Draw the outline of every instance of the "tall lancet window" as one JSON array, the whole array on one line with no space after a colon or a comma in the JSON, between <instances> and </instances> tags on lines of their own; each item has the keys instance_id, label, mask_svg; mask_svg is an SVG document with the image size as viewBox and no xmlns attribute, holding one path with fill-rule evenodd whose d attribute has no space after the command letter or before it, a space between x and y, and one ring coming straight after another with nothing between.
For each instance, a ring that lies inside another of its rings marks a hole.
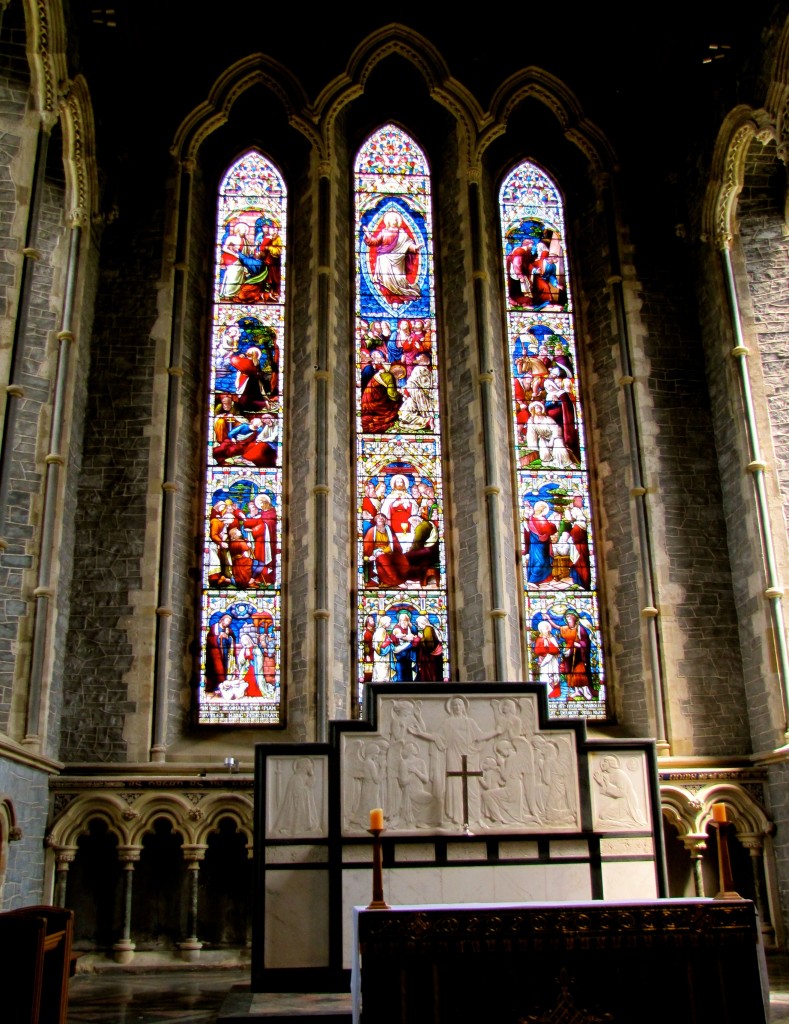
<instances>
[{"instance_id":1,"label":"tall lancet window","mask_svg":"<svg viewBox=\"0 0 789 1024\"><path fill-rule=\"evenodd\" d=\"M557 189L545 172L525 161L504 180L500 194L515 453L523 565L523 582L531 679L545 683L552 717L605 718L606 700L601 647L596 564L592 532L589 477L585 445L571 289L566 256L563 205Z\"/></svg>"},{"instance_id":2,"label":"tall lancet window","mask_svg":"<svg viewBox=\"0 0 789 1024\"><path fill-rule=\"evenodd\" d=\"M282 467L286 196L284 181L270 161L252 150L235 162L221 182L218 206L206 465L205 536L203 564L202 636L202 669L199 693L199 722L205 724L282 725L281 672L281 602Z\"/></svg>"},{"instance_id":3,"label":"tall lancet window","mask_svg":"<svg viewBox=\"0 0 789 1024\"><path fill-rule=\"evenodd\" d=\"M390 123L373 134L360 149L355 164L356 318L356 487L358 611L358 677L360 700L364 683L394 681L436 682L448 679L450 669L447 621L447 589L444 533L439 386L440 349L436 323L430 176L425 154L405 132Z\"/></svg>"}]
</instances>

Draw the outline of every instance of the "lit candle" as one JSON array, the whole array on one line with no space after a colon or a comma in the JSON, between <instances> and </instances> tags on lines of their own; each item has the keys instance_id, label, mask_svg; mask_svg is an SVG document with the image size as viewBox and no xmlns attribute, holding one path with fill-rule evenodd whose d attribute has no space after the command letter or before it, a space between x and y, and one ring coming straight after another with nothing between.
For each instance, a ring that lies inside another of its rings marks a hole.
<instances>
[{"instance_id":1,"label":"lit candle","mask_svg":"<svg viewBox=\"0 0 789 1024\"><path fill-rule=\"evenodd\" d=\"M370 809L370 830L382 830L384 827L384 813L382 808Z\"/></svg>"},{"instance_id":2,"label":"lit candle","mask_svg":"<svg viewBox=\"0 0 789 1024\"><path fill-rule=\"evenodd\" d=\"M715 822L727 822L727 808L725 804L721 803L716 803L712 805L712 817Z\"/></svg>"}]
</instances>

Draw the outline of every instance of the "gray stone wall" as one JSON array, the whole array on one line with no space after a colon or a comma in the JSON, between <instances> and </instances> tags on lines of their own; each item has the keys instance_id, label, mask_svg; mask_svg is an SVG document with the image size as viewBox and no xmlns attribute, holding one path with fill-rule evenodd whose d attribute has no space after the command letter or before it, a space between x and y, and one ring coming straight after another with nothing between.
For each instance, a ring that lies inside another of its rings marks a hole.
<instances>
[{"instance_id":1,"label":"gray stone wall","mask_svg":"<svg viewBox=\"0 0 789 1024\"><path fill-rule=\"evenodd\" d=\"M28 95L29 73L25 52L24 16L21 1L17 0L5 13L4 30L0 39L0 317L8 318L3 326L4 346L10 350L16 320L15 315L23 243L18 235L24 224L29 200L32 168L25 158L25 142L30 147L31 128L25 123ZM0 731L8 731L13 687L17 664L19 621L28 611L22 596L23 572L32 564L28 544L32 535L29 516L32 495L38 491L40 480L31 453L35 453L36 427L41 406L40 389L45 386L31 365L30 381L32 389L31 399L6 398L21 408L23 421L16 438L8 440L19 453L14 459L13 478L9 491L5 535L9 545L0 562ZM43 336L39 331L36 340L41 345Z\"/></svg>"},{"instance_id":2,"label":"gray stone wall","mask_svg":"<svg viewBox=\"0 0 789 1024\"><path fill-rule=\"evenodd\" d=\"M330 645L331 685L330 717L343 719L350 716L356 688L355 638L356 616L349 594L355 586L355 452L352 439L355 422L354 391L355 378L352 361L355 337L354 292L354 259L351 242L353 235L354 209L352 202L354 154L341 130L345 123L344 118L334 137L335 157L331 183L333 197L330 250L332 273L329 279L330 328L328 365L330 370L327 418L329 493L328 497ZM324 429L316 423L315 430Z\"/></svg>"},{"instance_id":3,"label":"gray stone wall","mask_svg":"<svg viewBox=\"0 0 789 1024\"><path fill-rule=\"evenodd\" d=\"M766 408L769 417L775 469L779 479L785 523L789 524L789 396L787 392L787 371L789 367L789 244L785 218L786 178L785 168L777 157L775 142L764 145L754 140L748 152L743 188L739 197L740 240L746 268L747 284L753 311L753 326L758 342Z\"/></svg>"},{"instance_id":4,"label":"gray stone wall","mask_svg":"<svg viewBox=\"0 0 789 1024\"><path fill-rule=\"evenodd\" d=\"M749 750L766 750L782 743L783 715L771 644L764 641L770 635L769 609L763 595L766 580L757 523L753 477L746 469L750 460L738 365L730 354L735 341L725 289L722 258L714 239L697 251L699 308L714 436L721 486L721 507L726 523L726 550L732 573L732 588L738 624L737 649L741 659L750 738ZM764 227L772 220L772 231L767 232L773 243L781 241L776 232L776 195L762 194L770 172L756 174L755 154L764 155L760 144L753 142L749 163L751 167L742 196L746 208L741 210L742 244L735 244L730 252L749 346L754 344L756 311L752 303L751 280L756 287L755 300L763 299L771 291L759 260L765 257ZM755 390L762 441L769 455L770 444L768 412L760 359L751 357L746 362ZM773 258L780 261L782 244ZM765 344L770 345L770 330L765 335ZM750 272L746 269L752 259L755 267ZM774 329L775 319L766 318Z\"/></svg>"},{"instance_id":5,"label":"gray stone wall","mask_svg":"<svg viewBox=\"0 0 789 1024\"><path fill-rule=\"evenodd\" d=\"M90 330L95 283L97 254L88 228L82 232L80 252L88 257L80 261L84 290L78 305L79 317L72 325L75 341L61 343L61 357L69 362L65 420L61 447L66 458L65 465L59 475L59 492L56 501L60 513L56 526L56 555L53 568L56 591L50 615L50 634L47 639L50 658L48 716L45 752L54 757L58 755L60 739L59 733L63 699L63 675L66 655L74 547L78 524L76 518L68 513L76 507L82 449ZM59 242L58 276L64 277L69 241L69 229L65 222L65 187L60 132L54 132L50 143L43 217L55 241ZM58 314L57 326L62 322Z\"/></svg>"},{"instance_id":6,"label":"gray stone wall","mask_svg":"<svg viewBox=\"0 0 789 1024\"><path fill-rule=\"evenodd\" d=\"M769 801L769 811L771 819L775 825L775 837L772 844L775 861L780 908L784 908L784 928L786 928L786 908L789 908L789 843L786 839L786 833L789 828L789 764L783 762L769 766L767 790Z\"/></svg>"},{"instance_id":7,"label":"gray stone wall","mask_svg":"<svg viewBox=\"0 0 789 1024\"><path fill-rule=\"evenodd\" d=\"M314 428L310 428L314 391L310 372L315 362L315 302L314 279L317 262L315 251L317 193L302 179L302 188L290 188L289 209L290 238L287 281L290 321L286 326L288 351L285 392L286 428L285 492L283 578L286 582L283 607L286 616L283 648L289 737L301 741L309 739L309 726L314 685L310 652L313 639L313 581L310 565L314 519L311 485L314 475Z\"/></svg>"},{"instance_id":8,"label":"gray stone wall","mask_svg":"<svg viewBox=\"0 0 789 1024\"><path fill-rule=\"evenodd\" d=\"M440 152L433 157L432 184L434 198L437 328L439 332L443 419L442 455L444 484L449 624L455 628L450 636L451 678L463 681L483 680L494 677L491 643L489 552L485 532L484 466L478 354L473 328L473 270L466 177L463 172L457 129L452 127Z\"/></svg>"},{"instance_id":9,"label":"gray stone wall","mask_svg":"<svg viewBox=\"0 0 789 1024\"><path fill-rule=\"evenodd\" d=\"M670 743L674 754L733 754L748 749L749 735L740 662L737 652L738 637L730 568L725 557L726 535L702 349L694 318L692 295L675 268L688 258L665 220L659 225L644 219L634 240L623 234L624 283L635 379L635 390L657 602ZM630 729L651 731L653 710L644 679L649 669L640 612L644 596L630 487L632 483L623 401L616 384L622 372L608 290L605 285L605 260L596 256L595 220L590 218L578 232L580 268L592 371L591 411L602 501L601 532L614 686L620 721Z\"/></svg>"},{"instance_id":10,"label":"gray stone wall","mask_svg":"<svg viewBox=\"0 0 789 1024\"><path fill-rule=\"evenodd\" d=\"M193 721L195 701L194 688L199 667L199 652L196 640L199 620L200 571L203 548L205 443L207 416L205 397L208 377L208 355L211 337L210 313L216 196L208 191L200 174L194 173L192 190L192 218L190 226L190 250L193 260L184 298L184 325L180 363L182 375L170 380L170 389L177 380L180 414L176 436L167 438L167 445L175 445L175 529L169 567L172 573L169 670L167 679L168 701L167 740L171 742L189 733ZM166 280L168 268L163 266L162 277Z\"/></svg>"},{"instance_id":11,"label":"gray stone wall","mask_svg":"<svg viewBox=\"0 0 789 1024\"><path fill-rule=\"evenodd\" d=\"M610 256L602 212L592 197L579 207L570 204L570 249L575 277L575 303L577 311L577 341L584 376L583 391L598 564L601 580L601 604L609 698L613 715L636 735L649 735L652 730L652 712L646 684L647 663L640 610L643 603L635 516L629 491L632 484L631 461L622 391L617 383L623 372L616 336L611 296L607 281L610 271ZM632 268L626 282L630 289Z\"/></svg>"},{"instance_id":12,"label":"gray stone wall","mask_svg":"<svg viewBox=\"0 0 789 1024\"><path fill-rule=\"evenodd\" d=\"M105 229L97 294L88 390L82 470L75 513L79 526L75 550L76 571L72 595L66 659L61 757L68 761L124 761L128 745L123 733L126 716L136 710L135 702L129 699L127 675L144 651L135 648L129 633L129 620L135 610L133 602L142 584L144 560L159 553L145 550L151 451L156 344L152 329L157 318L156 287L162 268L163 192L155 187L159 179L150 167L133 177L140 187L128 189L120 199L118 218Z\"/></svg>"},{"instance_id":13,"label":"gray stone wall","mask_svg":"<svg viewBox=\"0 0 789 1024\"><path fill-rule=\"evenodd\" d=\"M0 908L4 911L27 905L36 905L45 902L43 886L46 829L48 806L48 775L29 766L0 759L0 793L10 798L14 806L17 825L22 829L22 839L8 844L8 858Z\"/></svg>"}]
</instances>

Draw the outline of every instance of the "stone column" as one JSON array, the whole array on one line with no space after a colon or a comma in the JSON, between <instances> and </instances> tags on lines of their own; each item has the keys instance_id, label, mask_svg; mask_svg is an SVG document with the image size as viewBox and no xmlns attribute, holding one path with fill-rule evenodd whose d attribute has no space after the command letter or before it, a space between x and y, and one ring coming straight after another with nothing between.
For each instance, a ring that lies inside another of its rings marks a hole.
<instances>
[{"instance_id":1,"label":"stone column","mask_svg":"<svg viewBox=\"0 0 789 1024\"><path fill-rule=\"evenodd\" d=\"M764 837L758 833L743 833L737 835L737 839L750 852L753 879L755 903L760 917L762 937L765 946L775 947L775 932L771 922L768 902L765 900L763 860Z\"/></svg>"},{"instance_id":2,"label":"stone column","mask_svg":"<svg viewBox=\"0 0 789 1024\"><path fill-rule=\"evenodd\" d=\"M182 959L189 961L199 960L202 943L197 936L197 927L200 863L204 858L207 846L203 844L183 845L183 855L186 862L189 875L189 883L187 897L187 938L179 944Z\"/></svg>"},{"instance_id":3,"label":"stone column","mask_svg":"<svg viewBox=\"0 0 789 1024\"><path fill-rule=\"evenodd\" d=\"M697 897L702 898L705 896L702 869L702 859L705 851L708 838L707 833L695 834L690 833L681 837L683 843L691 858L693 873L695 893Z\"/></svg>"},{"instance_id":4,"label":"stone column","mask_svg":"<svg viewBox=\"0 0 789 1024\"><path fill-rule=\"evenodd\" d=\"M70 865L74 860L77 851L77 847L61 847L55 850L56 876L54 894L54 902L55 906L66 907L66 902L67 882Z\"/></svg>"},{"instance_id":5,"label":"stone column","mask_svg":"<svg viewBox=\"0 0 789 1024\"><path fill-rule=\"evenodd\" d=\"M141 846L118 846L118 857L124 869L123 894L123 915L121 936L118 942L113 944L114 957L115 961L121 964L130 964L134 958L135 944L131 939L131 920L134 864L140 860Z\"/></svg>"}]
</instances>

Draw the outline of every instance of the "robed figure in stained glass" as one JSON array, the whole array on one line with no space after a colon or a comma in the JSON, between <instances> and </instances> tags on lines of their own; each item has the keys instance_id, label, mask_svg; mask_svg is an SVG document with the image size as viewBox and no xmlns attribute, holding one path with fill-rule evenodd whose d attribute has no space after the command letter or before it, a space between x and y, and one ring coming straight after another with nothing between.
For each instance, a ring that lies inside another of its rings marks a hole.
<instances>
[{"instance_id":1,"label":"robed figure in stained glass","mask_svg":"<svg viewBox=\"0 0 789 1024\"><path fill-rule=\"evenodd\" d=\"M394 304L409 302L421 298L421 291L416 282L418 270L418 256L421 245L412 235L405 224L403 217L397 211L391 210L384 214L381 224L373 232L363 229L365 241L370 248L373 267L373 280L389 303Z\"/></svg>"}]
</instances>

